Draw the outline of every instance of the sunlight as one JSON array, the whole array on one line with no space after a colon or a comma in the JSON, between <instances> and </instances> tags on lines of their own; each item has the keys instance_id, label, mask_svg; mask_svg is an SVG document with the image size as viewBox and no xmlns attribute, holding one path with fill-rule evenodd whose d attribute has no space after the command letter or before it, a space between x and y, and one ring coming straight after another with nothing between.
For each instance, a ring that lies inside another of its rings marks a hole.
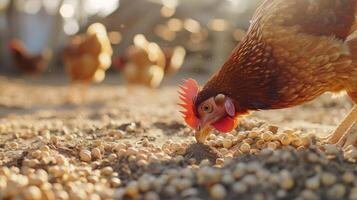
<instances>
[{"instance_id":1,"label":"sunlight","mask_svg":"<svg viewBox=\"0 0 357 200\"><path fill-rule=\"evenodd\" d=\"M17 0L15 3L16 8L19 10L29 14L36 14L41 8L41 1L35 0Z\"/></svg>"},{"instance_id":2,"label":"sunlight","mask_svg":"<svg viewBox=\"0 0 357 200\"><path fill-rule=\"evenodd\" d=\"M63 4L60 9L60 14L65 18L70 18L74 16L75 11L73 5L66 3L67 4Z\"/></svg>"},{"instance_id":3,"label":"sunlight","mask_svg":"<svg viewBox=\"0 0 357 200\"><path fill-rule=\"evenodd\" d=\"M68 35L72 35L76 34L79 30L79 25L77 21L73 19L69 19L65 21L64 24L63 28L64 32Z\"/></svg>"},{"instance_id":4,"label":"sunlight","mask_svg":"<svg viewBox=\"0 0 357 200\"><path fill-rule=\"evenodd\" d=\"M225 31L229 26L228 22L226 20L222 19L213 19L209 21L208 26L211 30L216 31Z\"/></svg>"},{"instance_id":5,"label":"sunlight","mask_svg":"<svg viewBox=\"0 0 357 200\"><path fill-rule=\"evenodd\" d=\"M196 33L200 31L201 27L200 23L197 21L191 18L187 19L184 22L184 28L188 31L194 33Z\"/></svg>"},{"instance_id":6,"label":"sunlight","mask_svg":"<svg viewBox=\"0 0 357 200\"><path fill-rule=\"evenodd\" d=\"M232 5L230 6L233 11L239 13L243 13L247 11L248 9L248 5L250 0L226 0Z\"/></svg>"},{"instance_id":7,"label":"sunlight","mask_svg":"<svg viewBox=\"0 0 357 200\"><path fill-rule=\"evenodd\" d=\"M183 24L182 20L176 18L172 18L167 21L167 26L169 29L170 30L176 32L181 31L183 28Z\"/></svg>"},{"instance_id":8,"label":"sunlight","mask_svg":"<svg viewBox=\"0 0 357 200\"><path fill-rule=\"evenodd\" d=\"M120 4L120 1L118 0L105 0L105 3L103 3L103 0L87 0L86 2L85 0L84 8L87 13L91 15L97 14L102 17L108 16L110 14L118 8Z\"/></svg>"},{"instance_id":9,"label":"sunlight","mask_svg":"<svg viewBox=\"0 0 357 200\"><path fill-rule=\"evenodd\" d=\"M45 8L46 12L52 15L56 14L58 7L60 3L60 0L42 0L43 7Z\"/></svg>"}]
</instances>

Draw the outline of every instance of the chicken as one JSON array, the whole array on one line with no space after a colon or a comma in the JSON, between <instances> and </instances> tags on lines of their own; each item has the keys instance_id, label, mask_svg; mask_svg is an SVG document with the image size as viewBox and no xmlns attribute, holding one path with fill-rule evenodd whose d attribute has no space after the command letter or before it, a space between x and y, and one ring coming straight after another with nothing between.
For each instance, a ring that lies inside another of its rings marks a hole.
<instances>
[{"instance_id":1,"label":"chicken","mask_svg":"<svg viewBox=\"0 0 357 200\"><path fill-rule=\"evenodd\" d=\"M165 69L164 71L165 75L172 75L176 74L178 70L182 67L185 57L186 53L185 49L181 46L176 46L173 48L167 48L163 50L165 55L166 61Z\"/></svg>"},{"instance_id":2,"label":"chicken","mask_svg":"<svg viewBox=\"0 0 357 200\"><path fill-rule=\"evenodd\" d=\"M175 74L180 67L182 66L185 55L185 50L183 47L179 46L169 49L161 49L159 45L155 43L147 41L144 35L139 34L134 37L134 44L129 47L128 48L124 57L124 58L117 59L114 63L118 69L121 69L129 85L137 84L146 86L152 88L157 88L160 84L166 74L171 75Z\"/></svg>"},{"instance_id":3,"label":"chicken","mask_svg":"<svg viewBox=\"0 0 357 200\"><path fill-rule=\"evenodd\" d=\"M51 50L47 49L44 50L39 54L34 55L29 53L28 52L23 42L17 39L14 39L9 42L8 47L16 66L21 70L26 73L32 75L37 75L43 72L47 69L48 65L48 61L49 61L52 55L52 54Z\"/></svg>"},{"instance_id":4,"label":"chicken","mask_svg":"<svg viewBox=\"0 0 357 200\"><path fill-rule=\"evenodd\" d=\"M83 87L80 101L85 100L88 85L91 81L100 82L104 80L105 76L105 72L111 65L111 57L113 53L107 34L106 28L101 23L96 23L89 26L86 33L84 35L80 35L73 38L68 46L64 51L64 59L66 70L70 77L72 83L80 83ZM71 99L75 101L71 93Z\"/></svg>"},{"instance_id":5,"label":"chicken","mask_svg":"<svg viewBox=\"0 0 357 200\"><path fill-rule=\"evenodd\" d=\"M356 14L357 6L357 0L265 0L255 13L247 34L236 47L220 69L205 84L201 90L193 79L187 79L181 87L181 95L184 119L189 126L196 130L195 138L199 142L203 142L211 130L215 129L220 132L228 132L236 127L238 117L252 111L270 109L280 109L295 106L312 100L326 92L335 92L346 91L354 103L357 103L357 39L352 34L357 28ZM357 143L357 133L347 131L357 119L357 105L352 110L326 141L338 145L344 148Z\"/></svg>"}]
</instances>

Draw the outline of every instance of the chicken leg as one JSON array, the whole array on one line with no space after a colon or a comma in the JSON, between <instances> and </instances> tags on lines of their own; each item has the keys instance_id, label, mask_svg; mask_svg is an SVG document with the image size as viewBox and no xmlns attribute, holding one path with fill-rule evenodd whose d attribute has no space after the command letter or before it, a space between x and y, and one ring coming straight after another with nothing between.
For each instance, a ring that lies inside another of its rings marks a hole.
<instances>
[{"instance_id":1,"label":"chicken leg","mask_svg":"<svg viewBox=\"0 0 357 200\"><path fill-rule=\"evenodd\" d=\"M351 145L356 145L357 143L357 131L352 128L353 125L356 124L357 118L357 105L355 105L352 109L350 113L345 117L333 133L329 136L328 137L326 141L329 143L334 144L343 148L344 149Z\"/></svg>"},{"instance_id":2,"label":"chicken leg","mask_svg":"<svg viewBox=\"0 0 357 200\"><path fill-rule=\"evenodd\" d=\"M84 81L82 84L81 91L80 90L81 94L80 92L81 101L80 99L81 104L84 104L86 102L88 94L89 87L89 83L88 81Z\"/></svg>"},{"instance_id":3,"label":"chicken leg","mask_svg":"<svg viewBox=\"0 0 357 200\"><path fill-rule=\"evenodd\" d=\"M89 83L88 81L84 81L79 83L77 82L72 82L69 87L67 97L67 102L73 104L84 104L86 100L88 92Z\"/></svg>"},{"instance_id":4,"label":"chicken leg","mask_svg":"<svg viewBox=\"0 0 357 200\"><path fill-rule=\"evenodd\" d=\"M76 94L76 84L73 82L71 82L67 90L66 101L66 103L73 104L79 101L78 100L78 99L75 94Z\"/></svg>"}]
</instances>

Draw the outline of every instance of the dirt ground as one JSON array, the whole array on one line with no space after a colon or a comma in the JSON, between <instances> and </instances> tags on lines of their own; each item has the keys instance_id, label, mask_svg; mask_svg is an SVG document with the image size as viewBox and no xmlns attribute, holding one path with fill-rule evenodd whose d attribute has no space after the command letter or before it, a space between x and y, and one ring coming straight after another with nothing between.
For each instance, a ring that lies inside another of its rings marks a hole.
<instances>
[{"instance_id":1,"label":"dirt ground","mask_svg":"<svg viewBox=\"0 0 357 200\"><path fill-rule=\"evenodd\" d=\"M177 83L168 81L157 91L141 88L127 88L115 77L111 77L103 84L91 86L84 104L80 105L71 104L67 102L68 87L65 81L55 78L45 83L32 78L24 80L0 77L0 167L0 195L0 199L12 199L16 197L27 199L182 199L234 199L238 197L242 199L357 199L357 169L354 157L348 160L338 149L318 144L312 136L324 136L331 132L352 106L351 102L346 96L334 97L328 94L302 106L288 109L257 112L240 120L240 127L231 134L210 136L207 145L197 146L191 130L185 126L178 111ZM293 139L287 146L279 142L279 134L290 134ZM260 147L258 143L270 134L274 139ZM244 149L242 143L251 145L249 150ZM10 187L24 188L14 192ZM351 150L354 156L357 150Z\"/></svg>"}]
</instances>

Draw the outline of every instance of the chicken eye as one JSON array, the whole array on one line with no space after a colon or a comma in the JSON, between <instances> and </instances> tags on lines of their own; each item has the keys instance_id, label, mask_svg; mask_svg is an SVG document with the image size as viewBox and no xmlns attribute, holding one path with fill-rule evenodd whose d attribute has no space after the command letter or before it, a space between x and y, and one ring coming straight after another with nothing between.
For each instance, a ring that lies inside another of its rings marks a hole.
<instances>
[{"instance_id":1,"label":"chicken eye","mask_svg":"<svg viewBox=\"0 0 357 200\"><path fill-rule=\"evenodd\" d=\"M202 106L202 110L206 113L212 113L213 109L212 105L208 104L206 104Z\"/></svg>"}]
</instances>

